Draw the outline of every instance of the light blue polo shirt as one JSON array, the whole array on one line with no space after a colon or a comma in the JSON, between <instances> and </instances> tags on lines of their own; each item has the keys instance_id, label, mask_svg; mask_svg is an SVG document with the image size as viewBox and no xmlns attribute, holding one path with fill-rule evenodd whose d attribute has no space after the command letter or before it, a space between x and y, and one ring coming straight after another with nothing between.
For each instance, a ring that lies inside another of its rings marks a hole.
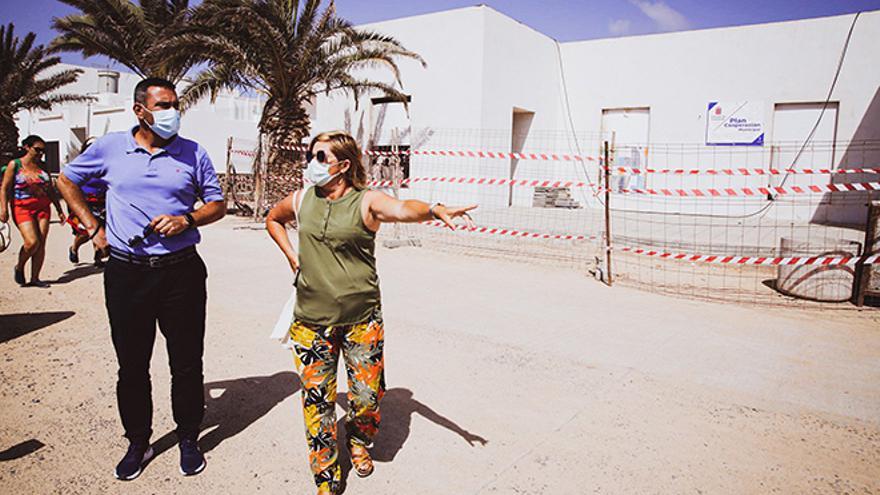
<instances>
[{"instance_id":1,"label":"light blue polo shirt","mask_svg":"<svg viewBox=\"0 0 880 495\"><path fill-rule=\"evenodd\" d=\"M151 219L162 214L181 215L192 212L196 201L200 199L204 202L223 201L222 191L212 163L206 151L198 143L178 136L164 148L152 154L136 142L133 135L136 127L128 131L110 133L100 138L62 169L63 174L74 183L81 187L92 179L102 179L107 185L106 210L107 216L106 231L109 244L113 248L138 255L160 255L178 251L196 244L201 240L197 228L189 229L175 236L163 237L153 232L142 244L133 248L128 246L127 239L140 234ZM146 216L140 212L133 205L144 211Z\"/></svg>"}]
</instances>

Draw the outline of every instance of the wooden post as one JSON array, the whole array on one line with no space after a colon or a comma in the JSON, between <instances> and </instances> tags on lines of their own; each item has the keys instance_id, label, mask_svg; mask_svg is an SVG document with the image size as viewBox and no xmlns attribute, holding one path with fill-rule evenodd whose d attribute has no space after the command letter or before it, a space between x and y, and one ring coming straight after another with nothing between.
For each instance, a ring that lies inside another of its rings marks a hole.
<instances>
[{"instance_id":1,"label":"wooden post","mask_svg":"<svg viewBox=\"0 0 880 495\"><path fill-rule=\"evenodd\" d=\"M231 190L234 189L234 181L231 175L232 167L232 162L231 155L233 144L233 137L231 136L227 139L226 160L226 167L224 185L224 203L228 206L229 199Z\"/></svg>"},{"instance_id":2,"label":"wooden post","mask_svg":"<svg viewBox=\"0 0 880 495\"><path fill-rule=\"evenodd\" d=\"M866 256L880 252L880 229L878 229L878 223L880 223L880 201L871 201L869 197L868 208L868 215L865 233L864 249L862 255ZM864 305L864 301L867 294L872 272L878 272L872 265L866 265L861 259L855 266L853 285L853 294L852 301L855 305L860 307Z\"/></svg>"},{"instance_id":3,"label":"wooden post","mask_svg":"<svg viewBox=\"0 0 880 495\"><path fill-rule=\"evenodd\" d=\"M253 173L255 182L254 193L254 220L257 221L261 220L264 198L264 193L266 186L266 180L265 171L267 170L268 154L269 147L264 136L260 133L258 156Z\"/></svg>"},{"instance_id":4,"label":"wooden post","mask_svg":"<svg viewBox=\"0 0 880 495\"><path fill-rule=\"evenodd\" d=\"M611 230L610 207L610 191L611 187L610 180L609 144L606 140L604 143L604 160L603 164L604 170L604 177L605 199L604 203L605 215L605 236L606 264L607 282L609 286L613 286L612 265L612 249Z\"/></svg>"}]
</instances>

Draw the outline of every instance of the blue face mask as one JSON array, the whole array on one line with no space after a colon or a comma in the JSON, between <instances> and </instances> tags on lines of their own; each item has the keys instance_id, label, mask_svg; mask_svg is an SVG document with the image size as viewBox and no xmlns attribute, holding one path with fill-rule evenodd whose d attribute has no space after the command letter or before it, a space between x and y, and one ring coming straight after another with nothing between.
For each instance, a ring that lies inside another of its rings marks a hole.
<instances>
[{"instance_id":1,"label":"blue face mask","mask_svg":"<svg viewBox=\"0 0 880 495\"><path fill-rule=\"evenodd\" d=\"M334 178L339 175L339 173L333 174L328 173L331 165L319 162L315 157L309 163L304 173L304 177L315 185L321 187L329 183Z\"/></svg>"},{"instance_id":2,"label":"blue face mask","mask_svg":"<svg viewBox=\"0 0 880 495\"><path fill-rule=\"evenodd\" d=\"M144 109L153 115L154 124L148 124L152 131L164 139L169 139L174 136L179 132L180 124L180 114L178 110L174 108L152 111Z\"/></svg>"}]
</instances>

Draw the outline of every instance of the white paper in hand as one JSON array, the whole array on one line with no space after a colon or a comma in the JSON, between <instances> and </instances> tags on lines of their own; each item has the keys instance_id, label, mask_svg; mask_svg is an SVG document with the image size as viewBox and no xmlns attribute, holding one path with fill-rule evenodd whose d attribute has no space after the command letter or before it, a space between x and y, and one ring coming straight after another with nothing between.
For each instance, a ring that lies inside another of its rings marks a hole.
<instances>
[{"instance_id":1,"label":"white paper in hand","mask_svg":"<svg viewBox=\"0 0 880 495\"><path fill-rule=\"evenodd\" d=\"M296 290L294 288L289 298L281 312L270 336L271 339L279 340L280 344L285 348L292 348L292 344L289 340L289 329L292 322L296 298Z\"/></svg>"}]
</instances>

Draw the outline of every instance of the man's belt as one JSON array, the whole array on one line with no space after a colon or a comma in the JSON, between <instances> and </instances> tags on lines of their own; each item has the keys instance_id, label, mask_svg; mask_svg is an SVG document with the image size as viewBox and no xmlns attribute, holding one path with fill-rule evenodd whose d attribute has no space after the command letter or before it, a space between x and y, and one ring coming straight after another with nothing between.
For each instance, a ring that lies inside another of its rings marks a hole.
<instances>
[{"instance_id":1,"label":"man's belt","mask_svg":"<svg viewBox=\"0 0 880 495\"><path fill-rule=\"evenodd\" d=\"M172 253L160 255L155 255L145 256L132 254L112 247L110 249L110 257L119 261L141 266L148 266L151 268L160 268L170 266L187 260L198 255L194 245Z\"/></svg>"}]
</instances>

